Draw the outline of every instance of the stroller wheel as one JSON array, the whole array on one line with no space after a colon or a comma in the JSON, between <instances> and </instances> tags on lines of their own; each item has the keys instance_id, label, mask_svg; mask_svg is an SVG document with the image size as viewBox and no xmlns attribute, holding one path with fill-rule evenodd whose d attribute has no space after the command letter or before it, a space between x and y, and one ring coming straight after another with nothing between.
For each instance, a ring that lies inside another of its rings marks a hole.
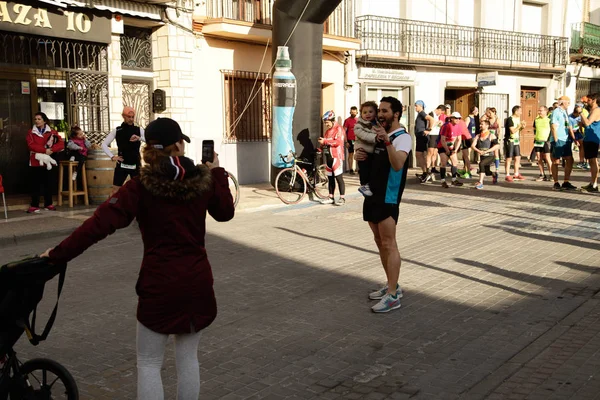
<instances>
[{"instance_id":1,"label":"stroller wheel","mask_svg":"<svg viewBox=\"0 0 600 400\"><path fill-rule=\"evenodd\" d=\"M20 369L20 373L30 384L31 388L24 398L28 400L78 400L79 397L77 385L73 377L65 367L55 361L48 359L39 358L30 360L24 363Z\"/></svg>"}]
</instances>

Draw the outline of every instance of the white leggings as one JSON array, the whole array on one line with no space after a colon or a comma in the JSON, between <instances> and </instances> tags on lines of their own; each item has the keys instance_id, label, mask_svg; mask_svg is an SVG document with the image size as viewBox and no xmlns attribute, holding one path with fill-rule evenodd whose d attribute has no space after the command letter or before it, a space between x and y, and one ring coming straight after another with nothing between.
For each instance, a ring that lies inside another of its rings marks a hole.
<instances>
[{"instance_id":1,"label":"white leggings","mask_svg":"<svg viewBox=\"0 0 600 400\"><path fill-rule=\"evenodd\" d=\"M137 356L138 384L137 396L138 400L164 400L164 391L161 378L161 370L166 345L169 335L155 332L147 328L138 321L137 326ZM177 400L198 400L200 391L200 375L198 359L198 349L201 332L175 335L175 349L178 384Z\"/></svg>"}]
</instances>

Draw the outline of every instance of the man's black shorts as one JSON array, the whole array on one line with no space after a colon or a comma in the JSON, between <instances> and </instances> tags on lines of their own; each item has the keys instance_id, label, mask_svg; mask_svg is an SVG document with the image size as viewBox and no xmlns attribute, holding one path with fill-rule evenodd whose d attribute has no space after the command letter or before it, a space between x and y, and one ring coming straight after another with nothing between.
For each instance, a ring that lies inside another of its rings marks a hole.
<instances>
[{"instance_id":1,"label":"man's black shorts","mask_svg":"<svg viewBox=\"0 0 600 400\"><path fill-rule=\"evenodd\" d=\"M347 150L349 154L353 154L354 152L354 140L347 140L348 146Z\"/></svg>"},{"instance_id":2,"label":"man's black shorts","mask_svg":"<svg viewBox=\"0 0 600 400\"><path fill-rule=\"evenodd\" d=\"M520 150L520 146L519 144L515 144L511 142L505 142L505 157L508 158L520 157L521 155Z\"/></svg>"},{"instance_id":3,"label":"man's black shorts","mask_svg":"<svg viewBox=\"0 0 600 400\"><path fill-rule=\"evenodd\" d=\"M366 197L363 206L363 220L368 222L377 223L381 222L390 217L392 217L397 225L398 222L399 214L399 204L390 204L382 203L380 199L374 199L371 197Z\"/></svg>"},{"instance_id":4,"label":"man's black shorts","mask_svg":"<svg viewBox=\"0 0 600 400\"><path fill-rule=\"evenodd\" d=\"M441 154L447 154L445 149L443 148L445 147L440 147L442 148L438 148L438 153ZM448 157L452 156L450 155L457 153L452 149L454 148L450 148L450 154L449 152Z\"/></svg>"},{"instance_id":5,"label":"man's black shorts","mask_svg":"<svg viewBox=\"0 0 600 400\"><path fill-rule=\"evenodd\" d=\"M415 134L416 140L416 147L415 151L418 152L426 152L428 147L428 140L429 142L428 136L427 136L422 132L418 132Z\"/></svg>"},{"instance_id":6,"label":"man's black shorts","mask_svg":"<svg viewBox=\"0 0 600 400\"><path fill-rule=\"evenodd\" d=\"M585 159L589 159L598 158L599 152L599 144L594 142L584 141L583 142L583 146Z\"/></svg>"},{"instance_id":7,"label":"man's black shorts","mask_svg":"<svg viewBox=\"0 0 600 400\"><path fill-rule=\"evenodd\" d=\"M139 175L139 167L136 169L128 169L122 168L118 162L114 172L113 182L113 186L117 186L119 187L123 185L128 176L132 178Z\"/></svg>"},{"instance_id":8,"label":"man's black shorts","mask_svg":"<svg viewBox=\"0 0 600 400\"><path fill-rule=\"evenodd\" d=\"M430 135L426 137L428 137L428 148L437 148L438 141L439 135Z\"/></svg>"},{"instance_id":9,"label":"man's black shorts","mask_svg":"<svg viewBox=\"0 0 600 400\"><path fill-rule=\"evenodd\" d=\"M472 139L465 139L463 136L461 143L461 150L467 150L471 148L472 143Z\"/></svg>"},{"instance_id":10,"label":"man's black shorts","mask_svg":"<svg viewBox=\"0 0 600 400\"><path fill-rule=\"evenodd\" d=\"M538 153L542 153L547 154L551 153L551 144L549 141L545 141L547 142L544 142L543 147L534 147L535 152Z\"/></svg>"}]
</instances>

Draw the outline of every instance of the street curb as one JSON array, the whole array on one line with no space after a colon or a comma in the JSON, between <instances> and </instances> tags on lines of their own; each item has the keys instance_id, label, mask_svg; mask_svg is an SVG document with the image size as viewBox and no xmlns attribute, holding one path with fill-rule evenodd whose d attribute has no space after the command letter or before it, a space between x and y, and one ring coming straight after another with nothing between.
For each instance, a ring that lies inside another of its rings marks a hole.
<instances>
[{"instance_id":1,"label":"street curb","mask_svg":"<svg viewBox=\"0 0 600 400\"><path fill-rule=\"evenodd\" d=\"M10 246L23 244L25 242L31 241L37 239L45 239L53 237L63 236L67 236L80 226L79 225L68 228L64 228L62 229L44 232L38 232L30 234L18 235L14 235L11 237L6 237L0 238L0 248Z\"/></svg>"}]
</instances>

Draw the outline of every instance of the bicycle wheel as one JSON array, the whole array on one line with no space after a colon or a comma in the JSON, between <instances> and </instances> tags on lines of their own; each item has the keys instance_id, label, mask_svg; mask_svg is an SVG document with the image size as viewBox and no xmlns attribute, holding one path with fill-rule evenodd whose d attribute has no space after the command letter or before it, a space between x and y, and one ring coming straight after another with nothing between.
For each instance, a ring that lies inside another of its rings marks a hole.
<instances>
[{"instance_id":1,"label":"bicycle wheel","mask_svg":"<svg viewBox=\"0 0 600 400\"><path fill-rule=\"evenodd\" d=\"M228 178L229 188L231 192L233 199L234 203L234 207L236 207L239 201L240 197L240 191L238 182L235 176L232 174L228 172Z\"/></svg>"},{"instance_id":2,"label":"bicycle wheel","mask_svg":"<svg viewBox=\"0 0 600 400\"><path fill-rule=\"evenodd\" d=\"M317 169L315 173L315 193L318 198L323 199L328 197L329 195L328 178L326 172L326 165L322 163Z\"/></svg>"},{"instance_id":3,"label":"bicycle wheel","mask_svg":"<svg viewBox=\"0 0 600 400\"><path fill-rule=\"evenodd\" d=\"M275 185L276 192L279 198L286 204L294 204L299 202L306 194L307 186L303 176L294 168L287 168L280 171L276 178Z\"/></svg>"},{"instance_id":4,"label":"bicycle wheel","mask_svg":"<svg viewBox=\"0 0 600 400\"><path fill-rule=\"evenodd\" d=\"M32 385L23 399L32 400L79 400L79 395L77 385L74 379L67 369L57 362L49 359L39 358L27 361L21 366L20 371L21 375Z\"/></svg>"}]
</instances>

